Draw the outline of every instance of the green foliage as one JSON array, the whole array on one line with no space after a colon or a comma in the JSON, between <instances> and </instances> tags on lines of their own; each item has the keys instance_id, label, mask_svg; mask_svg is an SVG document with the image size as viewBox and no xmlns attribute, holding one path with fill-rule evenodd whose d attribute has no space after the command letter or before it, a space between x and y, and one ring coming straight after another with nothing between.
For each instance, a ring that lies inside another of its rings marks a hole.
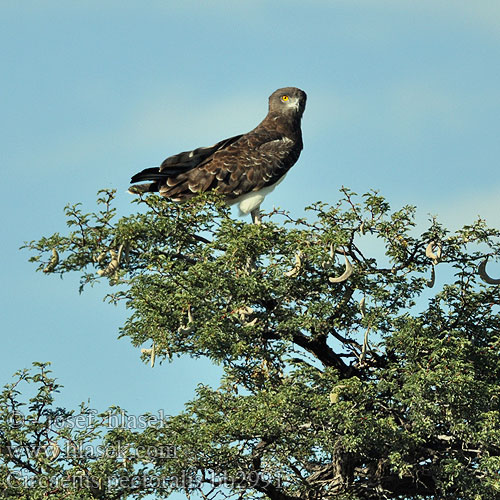
<instances>
[{"instance_id":1,"label":"green foliage","mask_svg":"<svg viewBox=\"0 0 500 500\"><path fill-rule=\"evenodd\" d=\"M416 235L413 206L392 212L387 201L373 191L361 197L343 188L343 199L333 207L320 203L310 207L308 219L294 219L289 213L274 211L260 227L230 218L226 207L216 195L203 195L179 206L152 195L138 201L141 212L120 219L112 207L113 191L100 192L100 212L86 215L79 205L66 208L71 233L64 237L58 234L25 244L36 254L31 258L47 273L81 272L81 288L103 279L114 286L110 301L125 301L130 314L120 333L137 346L149 348L142 355L146 363L152 354L158 362L181 355L206 356L225 368L219 388L201 387L183 413L146 426L142 431L105 426L105 412L84 432L55 433L49 422L58 411L66 420L73 413L52 409L55 384L42 364L36 376L24 371L3 393L1 422L4 498L64 498L60 490L41 487L28 489L5 482L13 473L60 478L82 475L90 480L73 498L138 498L151 492L160 498L175 490L241 498L302 499L423 498L494 499L500 495L500 314L500 287L483 284L478 275L478 264L487 256L498 257L500 232L486 227L482 219L450 235L435 219L423 234ZM119 444L129 450L175 448L175 458L160 453L132 454L127 458L59 455L56 459L24 456L16 461L5 451L13 445L69 442ZM14 428L7 425L20 404L19 381L33 382L39 389L21 426ZM343 274L345 257L354 267L349 279L333 283L329 278ZM431 290L431 270L447 282ZM430 242L443 253L433 259L425 254ZM133 477L142 479L131 487Z\"/></svg>"}]
</instances>

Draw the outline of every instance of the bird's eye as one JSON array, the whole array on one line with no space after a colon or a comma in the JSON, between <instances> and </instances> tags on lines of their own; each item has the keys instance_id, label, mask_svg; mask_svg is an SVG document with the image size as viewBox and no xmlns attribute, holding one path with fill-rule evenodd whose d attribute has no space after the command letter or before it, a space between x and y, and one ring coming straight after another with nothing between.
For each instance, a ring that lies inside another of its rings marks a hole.
<instances>
[{"instance_id":1,"label":"bird's eye","mask_svg":"<svg viewBox=\"0 0 500 500\"><path fill-rule=\"evenodd\" d=\"M282 101L285 102L289 100L289 96L287 95L283 95L281 98Z\"/></svg>"}]
</instances>

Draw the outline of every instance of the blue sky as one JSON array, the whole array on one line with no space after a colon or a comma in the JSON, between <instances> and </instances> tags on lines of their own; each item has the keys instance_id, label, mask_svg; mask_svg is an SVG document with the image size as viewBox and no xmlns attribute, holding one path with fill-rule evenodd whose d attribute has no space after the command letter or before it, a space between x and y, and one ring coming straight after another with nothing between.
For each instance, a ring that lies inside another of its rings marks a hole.
<instances>
[{"instance_id":1,"label":"blue sky","mask_svg":"<svg viewBox=\"0 0 500 500\"><path fill-rule=\"evenodd\" d=\"M430 212L455 228L481 215L492 225L499 226L500 158L500 5L497 1L387 0L232 1L54 1L6 0L0 6L1 108L0 123L2 159L2 343L0 369L2 386L16 369L30 366L32 361L52 361L54 373L65 387L57 403L71 407L88 398L98 410L116 403L136 413L163 409L166 414L180 411L199 381L216 384L218 370L203 360L180 359L151 369L140 362L138 350L116 338L126 312L101 302L106 287L97 287L79 296L76 276L62 279L35 274L27 253L18 250L24 241L65 230L63 208L66 203L82 202L90 210L95 207L95 193L102 187L117 187L119 212L126 215L134 209L126 192L130 175L179 151L205 145L250 130L265 116L268 94L282 86L299 86L309 94L303 122L304 150L297 165L262 207L269 210L275 204L300 215L303 207L315 201L336 202L342 184L362 194L374 187L387 197L394 209L404 204L417 204L422 225ZM500 268L490 264L491 275Z\"/></svg>"}]
</instances>

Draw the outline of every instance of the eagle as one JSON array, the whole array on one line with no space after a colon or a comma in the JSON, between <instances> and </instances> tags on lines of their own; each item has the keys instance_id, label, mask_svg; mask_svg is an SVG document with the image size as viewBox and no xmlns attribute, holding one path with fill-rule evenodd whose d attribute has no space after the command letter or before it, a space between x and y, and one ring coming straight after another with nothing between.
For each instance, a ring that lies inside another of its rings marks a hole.
<instances>
[{"instance_id":1,"label":"eagle","mask_svg":"<svg viewBox=\"0 0 500 500\"><path fill-rule=\"evenodd\" d=\"M295 87L285 87L277 90L270 95L268 113L261 123L250 132L225 139L209 147L200 147L190 151L186 151L166 158L159 167L148 168L134 175L131 180L132 184L144 181L149 183L132 185L128 190L135 194L158 192L162 196L176 202L182 202L202 192L214 190L223 195L228 205L238 204L240 215L251 213L252 221L260 225L260 206L264 199L283 179L292 166L296 163L303 148L301 128L301 119L304 112L307 97L305 92Z\"/></svg>"}]
</instances>

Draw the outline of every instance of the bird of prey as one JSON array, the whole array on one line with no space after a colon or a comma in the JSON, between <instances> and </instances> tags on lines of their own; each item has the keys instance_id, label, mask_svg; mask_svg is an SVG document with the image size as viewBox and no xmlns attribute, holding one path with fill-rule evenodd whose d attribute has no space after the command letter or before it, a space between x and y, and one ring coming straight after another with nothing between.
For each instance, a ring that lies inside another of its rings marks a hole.
<instances>
[{"instance_id":1,"label":"bird of prey","mask_svg":"<svg viewBox=\"0 0 500 500\"><path fill-rule=\"evenodd\" d=\"M265 197L282 181L289 170L297 161L303 146L301 130L301 119L306 105L306 92L294 87L287 87L276 90L269 98L269 108L268 113L262 122L250 132L225 139L209 147L202 147L170 156L158 167L147 168L132 177L131 183L150 181L149 183L131 186L129 192L136 193L159 192L160 195L177 202L181 202L207 190L215 190L224 195L228 204L238 204L241 216L250 213L254 223L260 224L260 206Z\"/></svg>"}]
</instances>

